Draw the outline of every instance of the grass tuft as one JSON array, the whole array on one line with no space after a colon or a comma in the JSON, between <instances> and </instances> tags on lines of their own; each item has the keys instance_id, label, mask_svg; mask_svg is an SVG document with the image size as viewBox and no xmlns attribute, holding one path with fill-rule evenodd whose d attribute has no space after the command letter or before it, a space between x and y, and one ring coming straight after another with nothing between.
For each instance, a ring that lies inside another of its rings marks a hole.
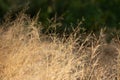
<instances>
[{"instance_id":1,"label":"grass tuft","mask_svg":"<svg viewBox=\"0 0 120 80\"><path fill-rule=\"evenodd\" d=\"M41 30L44 26L38 23L36 19L31 19L26 15L22 13L13 21L9 20L0 25L0 80L120 80L120 63L119 65L120 59L120 43L119 38L118 36L111 39L111 41L109 44L101 41L105 40L103 36L104 36L103 31L99 31L100 35L97 34L92 32L90 33L79 33L79 28L74 29L74 32L69 35L70 36L64 37L67 36L63 34L63 37L60 37L56 34L43 34Z\"/></svg>"}]
</instances>

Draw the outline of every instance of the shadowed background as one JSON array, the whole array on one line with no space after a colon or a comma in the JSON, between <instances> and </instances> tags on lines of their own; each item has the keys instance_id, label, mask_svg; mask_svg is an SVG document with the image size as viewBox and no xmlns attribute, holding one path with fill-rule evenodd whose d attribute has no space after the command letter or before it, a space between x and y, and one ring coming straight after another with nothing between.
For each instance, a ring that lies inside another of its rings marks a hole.
<instances>
[{"instance_id":1,"label":"shadowed background","mask_svg":"<svg viewBox=\"0 0 120 80\"><path fill-rule=\"evenodd\" d=\"M66 27L69 28L71 28L67 26L73 25L73 26L77 25L79 21L82 21L82 26L88 29L89 30L98 30L99 28L107 26L107 27L114 28L119 28L120 24L120 0L88 0L68 0L28 0L24 1L18 0L0 0L0 18L1 22L3 20L3 16L7 13L11 11L11 12L13 11L15 16L15 13L19 12L19 9L23 9L26 5L28 2L29 4L29 9L25 12L28 14L32 17L38 13L39 10L40 12L40 18L39 20L45 24L48 24L48 20L46 19L50 19L52 18L56 15L57 16L57 20L58 22L62 22L62 28L61 30Z\"/></svg>"}]
</instances>

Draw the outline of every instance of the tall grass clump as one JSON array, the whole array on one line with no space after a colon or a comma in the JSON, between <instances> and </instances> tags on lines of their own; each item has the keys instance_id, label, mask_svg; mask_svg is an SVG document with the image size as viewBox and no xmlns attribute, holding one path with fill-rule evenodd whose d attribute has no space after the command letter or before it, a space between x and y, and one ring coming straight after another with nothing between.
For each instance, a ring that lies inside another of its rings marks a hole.
<instances>
[{"instance_id":1,"label":"tall grass clump","mask_svg":"<svg viewBox=\"0 0 120 80\"><path fill-rule=\"evenodd\" d=\"M120 60L119 56L120 48L120 44L119 37L115 37L111 39L111 43L107 44L103 39L107 39L104 36L103 30L102 29L99 33L101 34L96 34L92 32L90 33L84 33L86 32L80 33L80 28L78 28L74 29L72 33L66 36L63 32L63 36L61 37L55 33L43 34L41 30L44 26L40 23L37 20L37 18L31 19L26 15L22 13L20 13L15 20L7 20L2 24L0 26L0 80L119 80L120 78L120 72L119 68L120 66L119 62Z\"/></svg>"}]
</instances>

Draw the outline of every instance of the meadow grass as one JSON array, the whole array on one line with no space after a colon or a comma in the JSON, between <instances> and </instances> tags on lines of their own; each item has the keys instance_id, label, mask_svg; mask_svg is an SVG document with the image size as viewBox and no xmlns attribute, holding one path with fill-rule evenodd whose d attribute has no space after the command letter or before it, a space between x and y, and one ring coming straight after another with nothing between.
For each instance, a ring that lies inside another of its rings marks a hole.
<instances>
[{"instance_id":1,"label":"meadow grass","mask_svg":"<svg viewBox=\"0 0 120 80\"><path fill-rule=\"evenodd\" d=\"M63 33L63 37L59 37L58 35L54 33L44 34L40 30L44 27L42 24L38 24L38 23L36 19L37 18L31 19L26 15L22 13L18 15L16 19L12 21L8 20L7 20L2 24L0 26L0 80L120 80L120 72L119 68L120 66L119 62L120 60L119 56L120 48L120 44L119 37L113 38L111 43L110 46L112 45L118 52L111 52L114 53L112 54L117 53L117 59L115 63L111 65L111 64L108 65L107 63L111 63L114 58L116 58L116 56L112 55L104 55L103 53L102 57L106 59L105 60L99 57L98 52L102 50L98 48L101 46L103 47L101 43L102 37L101 39L102 34L99 35L92 32L90 33L79 33L79 28L73 30L75 31L66 38L64 34ZM115 65L115 70L114 72L110 72L108 76L105 74L107 70L108 69L112 71L112 67L114 67ZM112 49L105 46L108 48L108 52ZM99 61L104 64L98 64ZM103 79L103 77L107 77L107 79ZM99 31L100 34L103 31ZM104 67L105 64L108 67Z\"/></svg>"}]
</instances>

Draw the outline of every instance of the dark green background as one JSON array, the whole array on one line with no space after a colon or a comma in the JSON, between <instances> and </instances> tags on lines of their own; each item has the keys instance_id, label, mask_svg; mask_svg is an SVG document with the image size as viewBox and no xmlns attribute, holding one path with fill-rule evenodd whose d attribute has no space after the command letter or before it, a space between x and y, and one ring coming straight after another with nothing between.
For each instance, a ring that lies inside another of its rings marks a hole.
<instances>
[{"instance_id":1,"label":"dark green background","mask_svg":"<svg viewBox=\"0 0 120 80\"><path fill-rule=\"evenodd\" d=\"M9 10L13 11L16 10L17 12L17 8L21 8L24 7L29 1L29 8L27 12L27 14L30 14L31 16L32 17L37 14L38 11L40 11L40 18L39 20L45 24L49 23L48 22L47 18L49 18L49 19L55 16L56 13L58 22L62 22L63 25L62 26L64 27L72 25L74 26L77 25L77 22L80 21L84 20L83 24L80 26L83 26L89 29L93 29L97 30L97 29L105 26L113 28L119 28L120 26L120 0L31 0L27 1L19 0L0 0L0 16L1 22L5 13L11 11ZM63 18L65 19L62 19Z\"/></svg>"}]
</instances>

